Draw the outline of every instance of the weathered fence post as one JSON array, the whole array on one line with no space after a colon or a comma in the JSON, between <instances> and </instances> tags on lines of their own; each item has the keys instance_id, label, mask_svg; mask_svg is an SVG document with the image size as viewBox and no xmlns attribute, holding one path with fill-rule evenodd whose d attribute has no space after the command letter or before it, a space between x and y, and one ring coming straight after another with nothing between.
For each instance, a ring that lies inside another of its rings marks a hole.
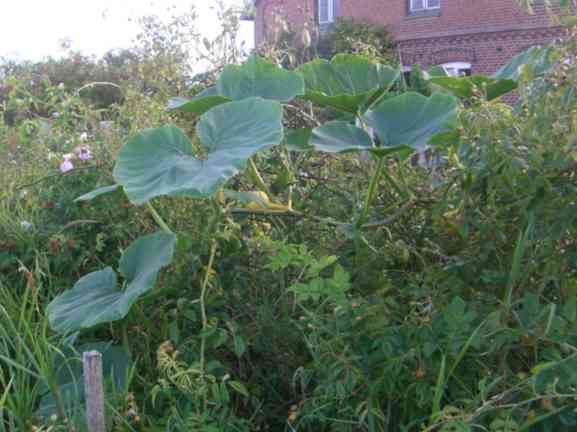
<instances>
[{"instance_id":1,"label":"weathered fence post","mask_svg":"<svg viewBox=\"0 0 577 432\"><path fill-rule=\"evenodd\" d=\"M99 351L83 352L83 363L86 409L86 415L88 430L90 432L106 432L104 408L103 376L102 371L102 355Z\"/></svg>"}]
</instances>

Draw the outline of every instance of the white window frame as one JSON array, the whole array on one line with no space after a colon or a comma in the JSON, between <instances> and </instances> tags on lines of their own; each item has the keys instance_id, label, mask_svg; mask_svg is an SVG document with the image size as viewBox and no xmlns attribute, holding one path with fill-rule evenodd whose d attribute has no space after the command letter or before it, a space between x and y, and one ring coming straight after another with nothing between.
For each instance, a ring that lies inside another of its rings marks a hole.
<instances>
[{"instance_id":1,"label":"white window frame","mask_svg":"<svg viewBox=\"0 0 577 432\"><path fill-rule=\"evenodd\" d=\"M430 10L440 9L440 5L441 3L439 0L437 5L433 6L429 5L431 0L422 0L423 6L424 7L418 8L415 7L415 0L409 0L410 4L410 12L419 12L423 11Z\"/></svg>"},{"instance_id":2,"label":"white window frame","mask_svg":"<svg viewBox=\"0 0 577 432\"><path fill-rule=\"evenodd\" d=\"M449 76L456 77L462 76L461 71L467 70L471 71L472 67L471 63L465 62L449 62L440 65L445 71Z\"/></svg>"},{"instance_id":3,"label":"white window frame","mask_svg":"<svg viewBox=\"0 0 577 432\"><path fill-rule=\"evenodd\" d=\"M335 20L335 0L318 0L318 18L319 24L329 24L334 22ZM321 5L320 7L322 1L326 1L327 5L327 19L328 20L324 21L321 19Z\"/></svg>"}]
</instances>

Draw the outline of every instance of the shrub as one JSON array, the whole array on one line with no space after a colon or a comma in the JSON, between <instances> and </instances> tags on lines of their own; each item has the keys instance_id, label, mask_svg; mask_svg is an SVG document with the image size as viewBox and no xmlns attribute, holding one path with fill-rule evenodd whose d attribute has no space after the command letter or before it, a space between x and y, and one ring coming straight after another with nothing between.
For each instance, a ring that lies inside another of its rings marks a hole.
<instances>
[{"instance_id":1,"label":"shrub","mask_svg":"<svg viewBox=\"0 0 577 432\"><path fill-rule=\"evenodd\" d=\"M398 62L397 56L394 47L394 42L390 33L386 27L358 21L352 18L344 17L339 17L331 28L326 32L322 34L318 44L318 51L320 55L327 58L331 58L338 53L350 53L364 56L376 62L388 64L394 64Z\"/></svg>"}]
</instances>

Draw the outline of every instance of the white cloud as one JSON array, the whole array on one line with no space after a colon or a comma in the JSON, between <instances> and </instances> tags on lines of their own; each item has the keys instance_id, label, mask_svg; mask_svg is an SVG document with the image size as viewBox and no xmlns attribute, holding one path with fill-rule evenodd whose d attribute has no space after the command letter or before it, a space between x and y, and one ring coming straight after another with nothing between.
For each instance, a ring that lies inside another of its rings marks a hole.
<instances>
[{"instance_id":1,"label":"white cloud","mask_svg":"<svg viewBox=\"0 0 577 432\"><path fill-rule=\"evenodd\" d=\"M4 0L0 17L0 56L23 59L39 59L43 57L60 55L59 42L64 39L70 39L73 49L77 49L87 54L101 55L111 49L129 47L138 30L137 26L133 20L140 16L154 14L166 15L167 3L176 6L176 11L184 10L195 4L201 17L198 21L203 33L210 34L215 27L215 16L211 9L214 0L101 0L97 1L81 0ZM252 44L252 28L243 26L242 38ZM239 4L242 0L224 0L229 4Z\"/></svg>"}]
</instances>

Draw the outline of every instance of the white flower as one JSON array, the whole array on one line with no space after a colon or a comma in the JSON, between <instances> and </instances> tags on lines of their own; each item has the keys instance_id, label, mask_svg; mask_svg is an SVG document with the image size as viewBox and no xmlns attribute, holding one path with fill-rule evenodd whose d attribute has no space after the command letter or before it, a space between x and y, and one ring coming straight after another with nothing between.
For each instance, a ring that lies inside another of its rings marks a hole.
<instances>
[{"instance_id":1,"label":"white flower","mask_svg":"<svg viewBox=\"0 0 577 432\"><path fill-rule=\"evenodd\" d=\"M84 133L80 134L80 140L84 142L88 140L88 133L86 132L82 132Z\"/></svg>"},{"instance_id":2,"label":"white flower","mask_svg":"<svg viewBox=\"0 0 577 432\"><path fill-rule=\"evenodd\" d=\"M25 231L29 231L33 229L33 224L25 220L22 220L20 223L21 228Z\"/></svg>"}]
</instances>

